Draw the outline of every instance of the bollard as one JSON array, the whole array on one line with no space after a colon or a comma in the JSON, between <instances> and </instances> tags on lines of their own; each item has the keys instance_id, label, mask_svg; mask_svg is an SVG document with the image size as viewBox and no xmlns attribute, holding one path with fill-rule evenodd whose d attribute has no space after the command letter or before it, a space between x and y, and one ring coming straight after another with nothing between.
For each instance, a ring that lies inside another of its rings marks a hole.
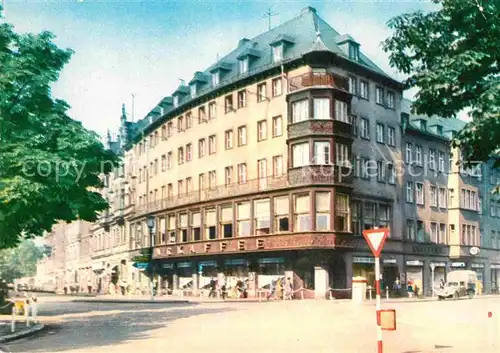
<instances>
[{"instance_id":1,"label":"bollard","mask_svg":"<svg viewBox=\"0 0 500 353\"><path fill-rule=\"evenodd\" d=\"M389 290L387 286L386 289L386 299L389 299Z\"/></svg>"},{"instance_id":2,"label":"bollard","mask_svg":"<svg viewBox=\"0 0 500 353\"><path fill-rule=\"evenodd\" d=\"M371 302L372 298L372 290L370 287L369 292L369 299Z\"/></svg>"},{"instance_id":3,"label":"bollard","mask_svg":"<svg viewBox=\"0 0 500 353\"><path fill-rule=\"evenodd\" d=\"M300 289L301 293L301 300L305 299L304 298L304 295L303 288Z\"/></svg>"},{"instance_id":4,"label":"bollard","mask_svg":"<svg viewBox=\"0 0 500 353\"><path fill-rule=\"evenodd\" d=\"M15 305L13 305L12 310L12 315L11 328L11 332L15 332L15 319L16 309Z\"/></svg>"},{"instance_id":5,"label":"bollard","mask_svg":"<svg viewBox=\"0 0 500 353\"><path fill-rule=\"evenodd\" d=\"M33 323L37 324L37 299L36 297L32 297L32 303L31 307L32 311L32 319Z\"/></svg>"},{"instance_id":6,"label":"bollard","mask_svg":"<svg viewBox=\"0 0 500 353\"><path fill-rule=\"evenodd\" d=\"M29 327L30 327L30 318L29 314L30 310L30 304L29 300L26 300L25 307L25 313L26 326Z\"/></svg>"}]
</instances>

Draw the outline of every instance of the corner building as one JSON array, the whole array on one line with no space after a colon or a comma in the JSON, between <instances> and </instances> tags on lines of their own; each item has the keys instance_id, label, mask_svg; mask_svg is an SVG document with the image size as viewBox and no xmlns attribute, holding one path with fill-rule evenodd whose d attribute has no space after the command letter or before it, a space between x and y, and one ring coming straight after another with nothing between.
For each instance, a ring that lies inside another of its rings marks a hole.
<instances>
[{"instance_id":1,"label":"corner building","mask_svg":"<svg viewBox=\"0 0 500 353\"><path fill-rule=\"evenodd\" d=\"M374 281L370 252L360 233L365 228L389 226L392 231L384 252L384 278L390 283L404 271L400 198L402 179L395 171L394 161L400 160L401 129L400 114L402 85L387 75L362 53L360 46L351 36L339 34L318 16L315 9L308 7L297 17L252 39L241 39L234 50L205 71L195 73L191 81L163 99L145 118L134 125L133 138L126 148L125 157L132 210L124 217L130 226L130 244L135 248L154 246L155 274L172 289L206 287L212 278L224 276L229 288L239 279L249 279L250 295L270 284L273 278L284 276L293 278L295 289L306 287L305 296L323 298L331 289L350 289L353 275L364 275ZM146 218L155 217L154 244L150 244Z\"/></svg>"}]
</instances>

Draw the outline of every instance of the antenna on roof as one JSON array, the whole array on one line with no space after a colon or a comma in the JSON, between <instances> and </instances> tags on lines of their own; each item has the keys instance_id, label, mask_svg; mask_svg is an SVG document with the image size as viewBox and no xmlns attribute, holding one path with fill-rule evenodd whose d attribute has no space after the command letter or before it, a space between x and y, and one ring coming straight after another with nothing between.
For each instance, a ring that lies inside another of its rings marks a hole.
<instances>
[{"instance_id":1,"label":"antenna on roof","mask_svg":"<svg viewBox=\"0 0 500 353\"><path fill-rule=\"evenodd\" d=\"M270 7L267 11L264 15L263 18L268 18L268 30L271 30L271 20L272 16L275 16L279 14L276 12L272 12Z\"/></svg>"},{"instance_id":2,"label":"antenna on roof","mask_svg":"<svg viewBox=\"0 0 500 353\"><path fill-rule=\"evenodd\" d=\"M185 84L185 80L180 78L179 79L179 80L181 84L181 86L184 86Z\"/></svg>"}]
</instances>

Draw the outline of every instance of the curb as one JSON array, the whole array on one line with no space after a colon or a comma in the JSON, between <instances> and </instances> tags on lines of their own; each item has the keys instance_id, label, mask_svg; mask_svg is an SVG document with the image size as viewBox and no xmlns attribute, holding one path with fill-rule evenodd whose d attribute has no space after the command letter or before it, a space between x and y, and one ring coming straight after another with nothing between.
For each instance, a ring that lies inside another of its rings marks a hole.
<instances>
[{"instance_id":1,"label":"curb","mask_svg":"<svg viewBox=\"0 0 500 353\"><path fill-rule=\"evenodd\" d=\"M28 329L23 330L21 331L6 335L0 337L0 343L3 343L15 340L29 336L30 336L44 329L46 325L40 324L36 324L36 325Z\"/></svg>"},{"instance_id":2,"label":"curb","mask_svg":"<svg viewBox=\"0 0 500 353\"><path fill-rule=\"evenodd\" d=\"M105 299L75 299L70 302L81 303L102 303L125 304L162 304L160 305L169 304L187 304L192 303L188 300L172 300L168 301L162 300L127 300Z\"/></svg>"}]
</instances>

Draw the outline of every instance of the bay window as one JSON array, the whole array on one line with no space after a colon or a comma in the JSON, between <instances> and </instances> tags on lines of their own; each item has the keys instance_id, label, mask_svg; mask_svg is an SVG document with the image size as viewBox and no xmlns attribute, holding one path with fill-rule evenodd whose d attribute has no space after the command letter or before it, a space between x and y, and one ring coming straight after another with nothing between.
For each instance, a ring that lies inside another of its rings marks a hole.
<instances>
[{"instance_id":1,"label":"bay window","mask_svg":"<svg viewBox=\"0 0 500 353\"><path fill-rule=\"evenodd\" d=\"M314 98L313 101L313 118L316 119L322 119L326 120L331 118L330 109L330 99L326 98Z\"/></svg>"},{"instance_id":2,"label":"bay window","mask_svg":"<svg viewBox=\"0 0 500 353\"><path fill-rule=\"evenodd\" d=\"M336 194L335 199L335 219L334 223L335 227L335 230L342 231L349 231L349 196L345 194Z\"/></svg>"},{"instance_id":3,"label":"bay window","mask_svg":"<svg viewBox=\"0 0 500 353\"><path fill-rule=\"evenodd\" d=\"M251 208L249 202L244 202L237 204L237 236L247 236L251 235Z\"/></svg>"},{"instance_id":4,"label":"bay window","mask_svg":"<svg viewBox=\"0 0 500 353\"><path fill-rule=\"evenodd\" d=\"M310 231L312 227L310 212L310 197L307 193L307 195L296 195L294 198L294 231Z\"/></svg>"},{"instance_id":5,"label":"bay window","mask_svg":"<svg viewBox=\"0 0 500 353\"><path fill-rule=\"evenodd\" d=\"M315 164L322 165L326 165L330 164L330 142L324 141L320 141L322 142L314 142L314 160Z\"/></svg>"},{"instance_id":6,"label":"bay window","mask_svg":"<svg viewBox=\"0 0 500 353\"><path fill-rule=\"evenodd\" d=\"M254 201L254 217L255 235L261 235L270 234L271 229L270 226L270 199L265 199L259 200Z\"/></svg>"},{"instance_id":7,"label":"bay window","mask_svg":"<svg viewBox=\"0 0 500 353\"><path fill-rule=\"evenodd\" d=\"M349 148L347 145L340 143L335 143L335 157L336 165L343 166L349 166L350 164L349 152Z\"/></svg>"},{"instance_id":8,"label":"bay window","mask_svg":"<svg viewBox=\"0 0 500 353\"><path fill-rule=\"evenodd\" d=\"M231 238L233 235L233 209L232 205L225 205L220 208L220 230L223 238Z\"/></svg>"},{"instance_id":9,"label":"bay window","mask_svg":"<svg viewBox=\"0 0 500 353\"><path fill-rule=\"evenodd\" d=\"M292 123L297 123L303 121L305 121L309 119L309 103L307 99L295 102L292 103Z\"/></svg>"},{"instance_id":10,"label":"bay window","mask_svg":"<svg viewBox=\"0 0 500 353\"><path fill-rule=\"evenodd\" d=\"M309 165L309 157L310 153L309 148L309 144L310 143L306 142L305 143L301 143L293 145L292 147L293 163L293 167L300 167L304 166Z\"/></svg>"},{"instance_id":11,"label":"bay window","mask_svg":"<svg viewBox=\"0 0 500 353\"><path fill-rule=\"evenodd\" d=\"M289 212L290 204L288 196L274 197L274 232L286 232L290 231L289 224Z\"/></svg>"},{"instance_id":12,"label":"bay window","mask_svg":"<svg viewBox=\"0 0 500 353\"><path fill-rule=\"evenodd\" d=\"M321 231L326 230L330 230L330 192L316 192L316 230Z\"/></svg>"},{"instance_id":13,"label":"bay window","mask_svg":"<svg viewBox=\"0 0 500 353\"><path fill-rule=\"evenodd\" d=\"M346 123L350 123L348 115L348 106L346 102L335 100L335 118L337 121L341 121Z\"/></svg>"},{"instance_id":14,"label":"bay window","mask_svg":"<svg viewBox=\"0 0 500 353\"><path fill-rule=\"evenodd\" d=\"M205 212L204 222L205 224L205 238L208 240L212 240L217 238L216 231L216 210L214 209L206 209Z\"/></svg>"},{"instance_id":15,"label":"bay window","mask_svg":"<svg viewBox=\"0 0 500 353\"><path fill-rule=\"evenodd\" d=\"M365 224L363 226L365 230L369 229L373 229L376 223L376 204L368 202L364 205L363 223Z\"/></svg>"}]
</instances>

